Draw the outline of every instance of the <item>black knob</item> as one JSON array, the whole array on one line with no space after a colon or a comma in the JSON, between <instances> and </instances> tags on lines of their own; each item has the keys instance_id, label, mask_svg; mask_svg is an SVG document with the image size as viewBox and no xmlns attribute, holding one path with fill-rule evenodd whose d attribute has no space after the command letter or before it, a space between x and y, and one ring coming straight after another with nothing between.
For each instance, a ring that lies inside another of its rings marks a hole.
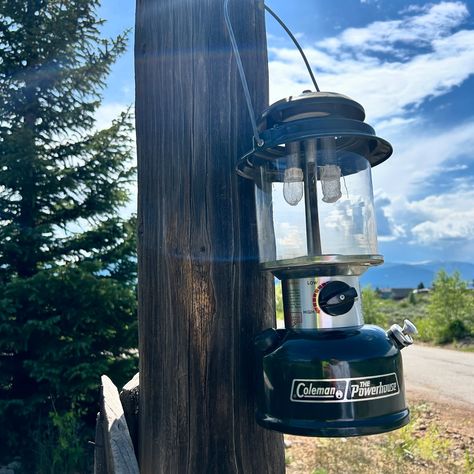
<instances>
[{"instance_id":1,"label":"black knob","mask_svg":"<svg viewBox=\"0 0 474 474\"><path fill-rule=\"evenodd\" d=\"M330 315L335 316L341 315L347 313L352 309L355 300L358 296L356 289L341 281L331 281L324 286L321 290L318 297L318 304L322 311Z\"/></svg>"}]
</instances>

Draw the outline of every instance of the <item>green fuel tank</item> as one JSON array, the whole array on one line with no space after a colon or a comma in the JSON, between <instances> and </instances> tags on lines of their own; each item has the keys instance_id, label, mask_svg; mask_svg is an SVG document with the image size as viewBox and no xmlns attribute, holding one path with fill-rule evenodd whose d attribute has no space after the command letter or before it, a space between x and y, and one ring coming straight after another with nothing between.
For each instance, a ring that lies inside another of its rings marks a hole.
<instances>
[{"instance_id":1,"label":"green fuel tank","mask_svg":"<svg viewBox=\"0 0 474 474\"><path fill-rule=\"evenodd\" d=\"M266 428L296 435L331 437L344 437L382 433L402 427L409 422L409 411L405 402L402 360L400 350L408 344L401 328L395 324L388 332L372 324L338 329L268 329L257 336L255 340L257 364L257 423Z\"/></svg>"}]
</instances>

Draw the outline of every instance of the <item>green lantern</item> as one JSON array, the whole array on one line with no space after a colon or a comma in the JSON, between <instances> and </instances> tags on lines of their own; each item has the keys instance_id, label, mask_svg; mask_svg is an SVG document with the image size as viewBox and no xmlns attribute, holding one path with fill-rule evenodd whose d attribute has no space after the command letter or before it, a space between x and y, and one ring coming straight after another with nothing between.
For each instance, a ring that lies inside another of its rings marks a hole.
<instances>
[{"instance_id":1,"label":"green lantern","mask_svg":"<svg viewBox=\"0 0 474 474\"><path fill-rule=\"evenodd\" d=\"M302 55L317 92L306 91L299 95L272 104L256 121L250 96L227 8L229 0L224 0L224 12L253 127L254 148L238 161L237 171L241 176L254 181L260 264L262 271L270 271L282 282L285 329L270 328L255 337L256 361L257 422L265 428L298 435L323 436L351 436L381 433L402 427L410 421L405 399L401 349L413 343L412 334L416 333L416 327L406 319L402 328L395 324L387 331L376 326L364 324L359 278L369 267L383 263L383 258L378 252L371 169L391 156L392 148L388 142L376 136L374 129L365 122L365 111L359 103L341 94L320 91L304 54L296 39L276 14L265 6L289 34Z\"/></svg>"},{"instance_id":2,"label":"green lantern","mask_svg":"<svg viewBox=\"0 0 474 474\"><path fill-rule=\"evenodd\" d=\"M364 122L365 112L361 105L347 97L335 93L307 92L299 96L277 102L263 113L257 124L261 143L240 160L237 167L239 175L254 180L261 269L272 273L281 280L284 304L285 329L268 329L256 337L258 375L256 385L258 405L257 420L264 427L292 434L320 436L350 436L379 433L399 428L409 422L409 412L405 401L401 349L413 342L411 336L417 329L407 320L403 328L395 324L387 331L373 325L364 325L359 278L370 266L382 264L383 258L378 254L371 168L387 159L392 153L391 144L376 136L372 128Z\"/></svg>"}]
</instances>

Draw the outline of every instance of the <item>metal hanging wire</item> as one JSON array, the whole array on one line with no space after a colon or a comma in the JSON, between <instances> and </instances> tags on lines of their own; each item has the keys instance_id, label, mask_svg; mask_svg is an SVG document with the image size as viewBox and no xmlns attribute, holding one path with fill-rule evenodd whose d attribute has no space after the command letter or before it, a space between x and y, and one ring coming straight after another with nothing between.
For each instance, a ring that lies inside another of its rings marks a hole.
<instances>
[{"instance_id":1,"label":"metal hanging wire","mask_svg":"<svg viewBox=\"0 0 474 474\"><path fill-rule=\"evenodd\" d=\"M239 74L243 88L249 114L253 130L255 143L258 147L262 147L264 143L259 134L254 110L246 77L241 58L231 21L228 9L229 0L224 0L224 15L225 21L229 34L232 47L236 61ZM320 90L313 73L310 65L303 50L295 37L283 21L271 8L266 5L264 5L266 11L268 11L282 27L294 43L301 55L305 64L314 86L317 92L320 92Z\"/></svg>"},{"instance_id":2,"label":"metal hanging wire","mask_svg":"<svg viewBox=\"0 0 474 474\"><path fill-rule=\"evenodd\" d=\"M260 138L256 122L255 114L246 77L239 51L234 32L232 26L228 10L228 6L229 0L224 0L224 14L225 20L229 34L238 69L245 96L253 130L254 138L256 144L259 148L264 144L263 140Z\"/></svg>"},{"instance_id":3,"label":"metal hanging wire","mask_svg":"<svg viewBox=\"0 0 474 474\"><path fill-rule=\"evenodd\" d=\"M271 8L265 5L265 10L269 12L285 31L292 40L296 47L300 53L305 64L314 86L317 92L320 92L320 90L310 65L304 52L302 48L295 37L283 21Z\"/></svg>"}]
</instances>

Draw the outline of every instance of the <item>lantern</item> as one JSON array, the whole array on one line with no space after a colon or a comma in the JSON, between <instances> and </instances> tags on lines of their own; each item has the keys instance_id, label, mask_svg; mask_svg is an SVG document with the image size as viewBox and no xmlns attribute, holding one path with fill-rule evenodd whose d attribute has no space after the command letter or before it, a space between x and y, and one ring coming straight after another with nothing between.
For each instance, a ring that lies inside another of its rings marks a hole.
<instances>
[{"instance_id":1,"label":"lantern","mask_svg":"<svg viewBox=\"0 0 474 474\"><path fill-rule=\"evenodd\" d=\"M322 436L350 436L384 432L401 427L409 422L409 412L405 401L401 349L413 342L411 335L417 330L407 319L403 328L395 324L387 331L372 325L364 325L359 276L369 268L384 261L378 253L371 169L392 155L392 145L375 135L374 129L364 122L365 114L363 107L352 99L336 93L306 91L302 95L277 102L268 108L257 121L259 141L251 151L239 160L237 172L254 183L261 270L272 272L282 283L285 329L268 329L256 337L257 389L257 422L265 427L292 434Z\"/></svg>"}]
</instances>

